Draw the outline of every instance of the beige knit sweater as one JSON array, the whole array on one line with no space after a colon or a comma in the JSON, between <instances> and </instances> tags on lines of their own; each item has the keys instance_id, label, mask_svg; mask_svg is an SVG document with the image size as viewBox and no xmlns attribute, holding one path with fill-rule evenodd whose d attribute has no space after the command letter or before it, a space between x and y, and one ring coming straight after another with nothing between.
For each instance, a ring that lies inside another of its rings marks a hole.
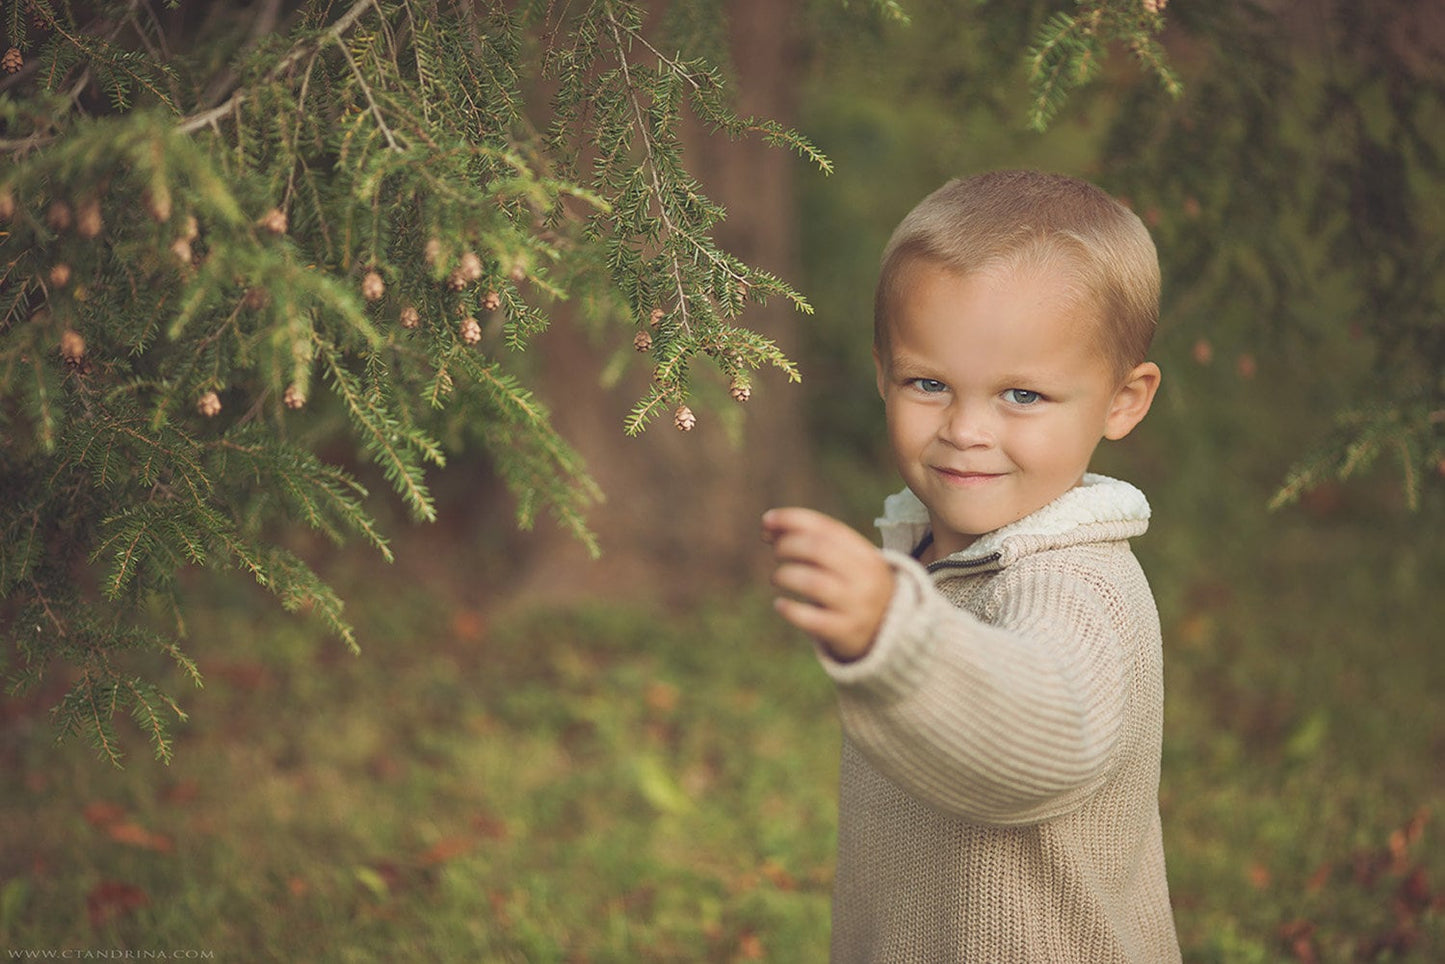
<instances>
[{"instance_id":1,"label":"beige knit sweater","mask_svg":"<svg viewBox=\"0 0 1445 964\"><path fill-rule=\"evenodd\" d=\"M838 856L833 913L832 961L913 964L1178 962L1180 955L1169 903L1157 803L1162 719L1161 640L1157 613L1148 584L1125 540L1146 530L1149 506L1137 488L1091 474L1082 484L1035 514L983 537L967 550L925 569L906 554L927 530L927 513L910 492L891 497L879 522L897 588L873 648L862 659L844 665L819 654L838 687L843 728Z\"/></svg>"}]
</instances>

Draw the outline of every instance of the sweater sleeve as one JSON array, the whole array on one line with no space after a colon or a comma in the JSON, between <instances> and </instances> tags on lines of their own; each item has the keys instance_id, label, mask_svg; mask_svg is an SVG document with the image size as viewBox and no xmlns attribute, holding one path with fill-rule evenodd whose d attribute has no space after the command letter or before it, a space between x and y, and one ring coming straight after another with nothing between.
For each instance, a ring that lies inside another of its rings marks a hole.
<instances>
[{"instance_id":1,"label":"sweater sleeve","mask_svg":"<svg viewBox=\"0 0 1445 964\"><path fill-rule=\"evenodd\" d=\"M1049 819L1080 806L1105 780L1117 753L1128 695L1128 654L1103 597L1078 574L1029 560L1000 574L996 618L987 623L954 606L936 589L924 567L905 555L884 553L895 572L895 592L872 649L859 660L843 664L819 654L838 687L843 728L859 750L881 772L922 802L969 821L993 825L1022 825Z\"/></svg>"}]
</instances>

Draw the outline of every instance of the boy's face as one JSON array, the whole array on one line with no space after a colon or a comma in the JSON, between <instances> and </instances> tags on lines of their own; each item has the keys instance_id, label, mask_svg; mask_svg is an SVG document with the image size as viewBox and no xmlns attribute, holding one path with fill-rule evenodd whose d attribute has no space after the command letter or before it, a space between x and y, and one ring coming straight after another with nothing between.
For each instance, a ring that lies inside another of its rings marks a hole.
<instances>
[{"instance_id":1,"label":"boy's face","mask_svg":"<svg viewBox=\"0 0 1445 964\"><path fill-rule=\"evenodd\" d=\"M1077 307L1063 276L1026 268L957 275L924 260L908 264L889 316L887 347L875 353L893 455L904 481L928 509L935 541L924 561L942 558L967 547L978 537L1042 508L1079 482L1100 439L1124 437L1146 413L1158 383L1158 367L1145 362L1121 378L1097 347L1095 309Z\"/></svg>"}]
</instances>

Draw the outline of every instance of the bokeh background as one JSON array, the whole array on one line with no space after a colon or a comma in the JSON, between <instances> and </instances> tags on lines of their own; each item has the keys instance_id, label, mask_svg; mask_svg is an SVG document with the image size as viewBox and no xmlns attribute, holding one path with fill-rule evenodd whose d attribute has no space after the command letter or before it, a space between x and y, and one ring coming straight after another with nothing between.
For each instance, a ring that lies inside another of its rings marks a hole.
<instances>
[{"instance_id":1,"label":"bokeh background","mask_svg":"<svg viewBox=\"0 0 1445 964\"><path fill-rule=\"evenodd\" d=\"M1172 101L1120 51L1042 135L1027 128L1023 55L1050 5L915 1L906 27L866 8L737 0L726 39L742 108L795 123L835 162L827 178L779 150L692 133L688 156L731 214L719 236L730 249L795 283L817 310L807 318L775 305L747 320L772 333L803 366L802 385L762 377L745 411L704 383L698 430L624 439L620 424L641 373L622 364L631 348L565 316L531 348L540 388L609 497L592 518L605 554L595 562L560 529L520 533L483 456L461 457L435 478L443 520L421 528L380 499L398 561L296 535L294 542L347 599L361 656L237 582L189 573L191 647L207 685L172 684L188 714L169 766L153 761L138 730L123 770L99 761L83 742L56 743L45 714L63 679L0 708L0 949L109 948L233 961L817 961L826 959L838 737L830 690L805 641L772 618L755 513L785 499L823 507L865 530L895 480L886 462L869 352L873 271L887 233L914 202L948 177L1000 166L1037 166L1091 177L1133 204L1154 230L1165 272L1164 316L1154 353L1166 376L1154 413L1128 440L1102 448L1096 469L1132 480L1150 496L1155 521L1135 546L1154 587L1165 628L1167 711L1161 808L1178 926L1187 961L1434 961L1445 957L1445 812L1445 616L1442 475L1371 452L1274 510L1275 494L1360 407L1397 405L1399 384L1439 374L1396 328L1402 297L1438 306L1442 192L1435 163L1445 16L1401 2L1373 5L1369 24L1329 4L1193 5L1175 0L1165 43L1187 93Z\"/></svg>"}]
</instances>

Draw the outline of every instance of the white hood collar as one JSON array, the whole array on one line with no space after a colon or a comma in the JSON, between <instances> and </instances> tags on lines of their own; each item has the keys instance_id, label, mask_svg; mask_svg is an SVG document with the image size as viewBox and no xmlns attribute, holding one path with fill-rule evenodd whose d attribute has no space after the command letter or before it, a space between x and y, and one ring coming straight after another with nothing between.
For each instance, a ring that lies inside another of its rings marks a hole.
<instances>
[{"instance_id":1,"label":"white hood collar","mask_svg":"<svg viewBox=\"0 0 1445 964\"><path fill-rule=\"evenodd\" d=\"M982 536L956 557L962 560L979 559L1002 552L1006 541L1020 536L1057 537L1081 526L1098 523L1147 523L1151 509L1144 494L1131 484L1099 474L1087 473L1079 484L1036 512ZM885 498L883 516L875 521L882 535L884 548L910 554L929 530L928 510L910 489L906 489Z\"/></svg>"}]
</instances>

